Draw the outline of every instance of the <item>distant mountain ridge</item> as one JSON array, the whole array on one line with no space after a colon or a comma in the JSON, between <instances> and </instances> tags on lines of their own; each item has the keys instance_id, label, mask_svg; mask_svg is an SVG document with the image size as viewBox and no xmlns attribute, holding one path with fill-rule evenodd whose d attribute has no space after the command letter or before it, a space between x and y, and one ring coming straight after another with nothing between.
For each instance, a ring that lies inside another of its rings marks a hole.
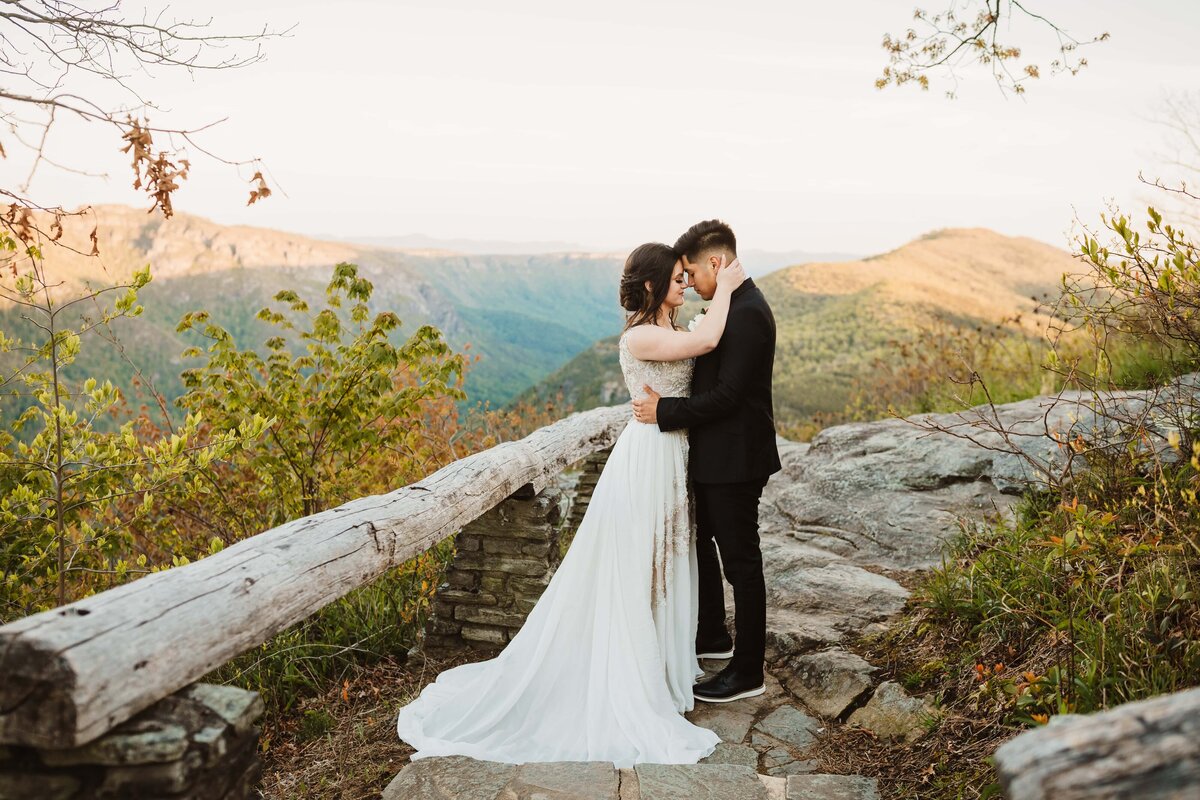
<instances>
[{"instance_id":1,"label":"distant mountain ridge","mask_svg":"<svg viewBox=\"0 0 1200 800\"><path fill-rule=\"evenodd\" d=\"M518 254L531 255L565 253L584 254L612 258L622 262L636 244L624 249L600 248L559 241L520 241L453 239L442 239L421 234L411 234L402 236L331 237L333 241L385 247L426 253L432 255L472 254L477 255L509 255ZM845 261L860 258L857 254L795 250L787 251L772 251L756 249L744 249L740 256L751 277L758 277L780 268L808 262Z\"/></svg>"},{"instance_id":2,"label":"distant mountain ridge","mask_svg":"<svg viewBox=\"0 0 1200 800\"><path fill-rule=\"evenodd\" d=\"M62 240L68 247L46 246L46 267L64 295L76 293L85 283L112 284L149 263L154 280L140 294L146 315L116 326L130 356L170 399L181 391L179 354L193 341L174 332L179 318L188 311L204 308L232 332L240 346L261 346L267 331L254 315L280 289L291 288L318 304L336 262L352 261L375 286L372 307L396 312L404 322L401 336L425 322L437 326L457 349L469 344L480 361L469 370L466 387L471 400L503 404L595 341L620 329L624 317L616 300L617 277L623 263L615 257L589 254L499 255L426 254L323 240L262 228L223 225L180 212L169 220L124 206L97 206L88 218L68 218ZM133 367L106 358L102 370L129 392ZM0 330L21 333L23 324L14 310L0 307ZM100 258L87 257L93 223L98 227ZM81 362L77 372L95 366Z\"/></svg>"},{"instance_id":3,"label":"distant mountain ridge","mask_svg":"<svg viewBox=\"0 0 1200 800\"><path fill-rule=\"evenodd\" d=\"M890 252L860 260L801 264L776 271L755 281L772 306L778 327L774 392L777 422L794 425L818 412L838 412L846 406L854 380L878 357L887 356L890 340L910 339L918 325L938 319L970 325L1023 315L1022 329L1032 335L1039 321L1035 315L1039 297L1058 292L1061 275L1078 266L1069 253L1029 238L1005 236L983 228L937 230ZM561 392L580 409L626 401L628 397L616 358L616 336L600 340L521 397L531 399ZM703 305L693 299L681 310L680 321L686 323Z\"/></svg>"},{"instance_id":4,"label":"distant mountain ridge","mask_svg":"<svg viewBox=\"0 0 1200 800\"><path fill-rule=\"evenodd\" d=\"M322 237L336 241L396 249L426 251L451 254L498 255L528 255L569 252L574 253L599 253L610 254L609 249L593 247L562 241L527 241L481 240L462 238L441 238L416 233L398 236L342 236Z\"/></svg>"}]
</instances>

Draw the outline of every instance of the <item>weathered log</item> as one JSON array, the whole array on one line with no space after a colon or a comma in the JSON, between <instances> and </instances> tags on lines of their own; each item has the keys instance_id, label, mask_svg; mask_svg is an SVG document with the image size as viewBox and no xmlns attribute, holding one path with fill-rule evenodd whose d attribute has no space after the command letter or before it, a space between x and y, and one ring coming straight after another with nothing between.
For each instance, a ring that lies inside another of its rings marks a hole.
<instances>
[{"instance_id":1,"label":"weathered log","mask_svg":"<svg viewBox=\"0 0 1200 800\"><path fill-rule=\"evenodd\" d=\"M47 747L69 747L89 742L163 697L192 682L394 566L421 553L525 486L538 491L565 467L611 445L632 416L627 405L575 414L526 437L456 461L421 481L383 495L368 496L250 537L196 563L146 576L128 584L0 627L0 742Z\"/></svg>"},{"instance_id":2,"label":"weathered log","mask_svg":"<svg viewBox=\"0 0 1200 800\"><path fill-rule=\"evenodd\" d=\"M1102 713L1064 718L1057 723L1021 734L999 747L994 756L999 776L1009 800L1103 800L1107 798L1137 798L1141 800L1162 800L1200 797L1200 687L1129 704Z\"/></svg>"}]
</instances>

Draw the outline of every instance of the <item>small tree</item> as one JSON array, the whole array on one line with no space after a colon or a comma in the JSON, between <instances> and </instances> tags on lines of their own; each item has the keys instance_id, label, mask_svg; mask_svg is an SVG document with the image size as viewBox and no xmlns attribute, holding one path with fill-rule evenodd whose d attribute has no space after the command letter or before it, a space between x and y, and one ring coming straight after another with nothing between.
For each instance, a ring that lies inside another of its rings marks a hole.
<instances>
[{"instance_id":1,"label":"small tree","mask_svg":"<svg viewBox=\"0 0 1200 800\"><path fill-rule=\"evenodd\" d=\"M374 286L349 263L335 266L323 307L314 308L294 290L275 294L276 307L263 308L257 316L275 329L263 352L238 347L230 333L202 311L186 314L178 329L200 331L209 345L190 348L184 355L204 362L182 373L188 393L177 402L219 432L245 415L270 414L274 419L264 437L225 463L212 463L204 475L206 488L179 492L168 504L168 527L192 526L216 537L241 538L349 500L404 486L459 456L452 441L458 433L455 402L465 397L460 387L468 359L452 351L435 328L424 325L400 341L401 320L390 311L372 314L368 307ZM219 678L262 691L271 711L289 708L301 692L322 691L332 679L340 681L353 664L403 652L411 645L454 547L449 539L352 592L220 670ZM474 436L458 444L469 451Z\"/></svg>"},{"instance_id":2,"label":"small tree","mask_svg":"<svg viewBox=\"0 0 1200 800\"><path fill-rule=\"evenodd\" d=\"M138 440L131 420L114 433L98 432L95 422L120 402L119 392L108 382L89 377L74 384L63 373L76 359L90 331L120 317L138 317L137 291L151 281L149 267L135 273L131 281L96 289L60 303L55 299L36 246L24 251L31 268L10 282L0 284L0 298L22 309L21 318L39 334L29 341L0 333L0 387L14 402L19 412L0 436L0 567L3 578L1 617L11 618L46 609L164 565L181 563L181 554L150 550L135 540L131 527L153 511L155 495L196 468L205 468L262 432L267 420L260 418L231 427L203 444L196 443L202 419L192 414L176 432L149 442ZM22 246L15 238L0 232L0 251L14 252ZM95 318L79 313L89 305L99 310Z\"/></svg>"},{"instance_id":3,"label":"small tree","mask_svg":"<svg viewBox=\"0 0 1200 800\"><path fill-rule=\"evenodd\" d=\"M236 426L243 415L269 415L276 418L264 438L238 458L237 468L244 479L229 488L239 499L225 510L233 528L253 533L363 495L385 471L397 487L421 474L412 474L427 446L423 410L445 398L462 399L461 380L467 363L463 355L453 353L436 328L423 325L399 345L391 341L402 322L392 311L371 315L368 306L373 287L350 263L337 264L326 290L326 306L315 311L293 290L280 291L275 298L285 309L263 308L258 316L279 332L267 340L265 357L253 349L239 349L228 331L211 320L207 311L188 313L178 325L180 332L200 328L210 345L188 349L186 357L207 359L202 365L182 372L188 393L177 402L191 412L201 414L217 431Z\"/></svg>"}]
</instances>

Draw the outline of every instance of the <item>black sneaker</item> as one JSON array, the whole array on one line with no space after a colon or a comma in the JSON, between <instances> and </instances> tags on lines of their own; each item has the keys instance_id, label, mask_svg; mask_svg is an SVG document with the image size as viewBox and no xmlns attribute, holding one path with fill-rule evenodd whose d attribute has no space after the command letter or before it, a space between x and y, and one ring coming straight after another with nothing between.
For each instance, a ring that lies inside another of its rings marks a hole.
<instances>
[{"instance_id":1,"label":"black sneaker","mask_svg":"<svg viewBox=\"0 0 1200 800\"><path fill-rule=\"evenodd\" d=\"M761 695L765 693L765 685L761 675L742 675L727 667L715 676L694 685L693 690L694 698L701 701L715 703L731 702L740 699Z\"/></svg>"},{"instance_id":2,"label":"black sneaker","mask_svg":"<svg viewBox=\"0 0 1200 800\"><path fill-rule=\"evenodd\" d=\"M706 659L730 659L733 654L733 642L727 633L720 637L706 640L697 640L696 646L697 652L697 658Z\"/></svg>"}]
</instances>

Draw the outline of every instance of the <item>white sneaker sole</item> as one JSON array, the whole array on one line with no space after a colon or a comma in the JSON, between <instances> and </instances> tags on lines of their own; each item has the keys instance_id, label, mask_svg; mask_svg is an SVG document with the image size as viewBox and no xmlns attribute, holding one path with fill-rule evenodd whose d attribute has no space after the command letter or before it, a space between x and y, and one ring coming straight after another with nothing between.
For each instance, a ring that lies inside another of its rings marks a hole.
<instances>
[{"instance_id":1,"label":"white sneaker sole","mask_svg":"<svg viewBox=\"0 0 1200 800\"><path fill-rule=\"evenodd\" d=\"M721 698L707 697L694 693L694 700L710 703L725 703L760 695L765 694L765 684L756 688L743 691L734 695Z\"/></svg>"},{"instance_id":2,"label":"white sneaker sole","mask_svg":"<svg viewBox=\"0 0 1200 800\"><path fill-rule=\"evenodd\" d=\"M733 650L727 650L729 651L715 652L698 653L696 658L705 659L730 659L733 655Z\"/></svg>"}]
</instances>

